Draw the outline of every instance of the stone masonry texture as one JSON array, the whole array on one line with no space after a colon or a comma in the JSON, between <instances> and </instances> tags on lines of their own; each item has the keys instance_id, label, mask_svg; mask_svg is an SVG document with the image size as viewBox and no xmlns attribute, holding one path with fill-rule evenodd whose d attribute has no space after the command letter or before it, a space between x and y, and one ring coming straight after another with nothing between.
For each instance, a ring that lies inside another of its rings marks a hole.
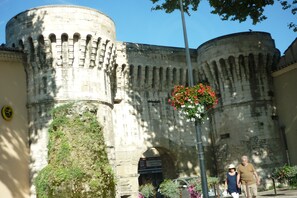
<instances>
[{"instance_id":1,"label":"stone masonry texture","mask_svg":"<svg viewBox=\"0 0 297 198\"><path fill-rule=\"evenodd\" d=\"M145 152L153 148L158 152L162 162L163 178L173 178L199 175L198 154L193 123L189 123L167 103L174 85L188 85L188 71L185 58L185 49L181 48L149 45L116 41L115 25L111 18L96 10L75 6L44 6L25 11L15 16L7 23L6 32L7 45L23 51L26 55L25 69L27 76L27 103L29 124L30 154L30 174L31 181L47 163L48 124L51 122L50 111L56 105L74 101L84 101L98 106L98 119L104 127L104 133L110 160L117 178L117 197L138 197L138 162ZM283 164L285 160L277 123L271 117L274 105L272 77L270 73L275 68L280 55L269 33L261 32L244 32L224 36L211 40L190 51L193 68L194 83L203 82L211 85L219 97L219 104L207 114L209 118L202 125L203 142L207 172L211 176L223 177L229 163L239 164L241 155L248 155L264 181L268 178L272 168ZM36 196L33 184L31 188L32 198Z\"/></svg>"}]
</instances>

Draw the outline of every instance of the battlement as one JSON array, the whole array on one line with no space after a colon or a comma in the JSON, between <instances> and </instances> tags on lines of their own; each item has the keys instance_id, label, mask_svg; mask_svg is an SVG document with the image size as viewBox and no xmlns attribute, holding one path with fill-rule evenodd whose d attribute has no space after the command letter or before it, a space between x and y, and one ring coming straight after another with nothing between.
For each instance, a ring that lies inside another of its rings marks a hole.
<instances>
[{"instance_id":1,"label":"battlement","mask_svg":"<svg viewBox=\"0 0 297 198\"><path fill-rule=\"evenodd\" d=\"M67 66L79 67L100 67L109 65L113 60L115 37L115 27L113 21L108 17L100 12L92 9L76 6L44 6L25 11L15 16L6 24L7 46L16 47L25 51L28 55L28 62L37 62L43 65L60 66L69 67Z\"/></svg>"},{"instance_id":2,"label":"battlement","mask_svg":"<svg viewBox=\"0 0 297 198\"><path fill-rule=\"evenodd\" d=\"M270 73L277 64L279 56L279 51L275 48L274 41L268 33L262 32L244 32L224 36L213 39L203 44L196 49L190 49L191 58L193 70L194 83L203 82L207 82L211 84L221 96L223 101L228 104L252 100L256 98L260 100L269 98L268 92L273 88L261 83ZM116 73L118 90L122 88L143 91L153 90L156 91L170 91L175 84L187 85L188 81L188 70L185 58L185 49L172 47L118 42L117 47ZM252 90L253 94L249 93Z\"/></svg>"},{"instance_id":3,"label":"battlement","mask_svg":"<svg viewBox=\"0 0 297 198\"><path fill-rule=\"evenodd\" d=\"M97 100L111 103L111 92L109 86L109 76L113 67L115 59L115 29L114 22L107 16L93 9L76 6L45 6L28 10L21 13L12 18L6 25L7 45L24 51L27 55L27 65L26 69L28 74L29 96L29 104L39 101L64 100L71 100L75 99L86 100ZM105 93L99 95L98 92Z\"/></svg>"}]
</instances>

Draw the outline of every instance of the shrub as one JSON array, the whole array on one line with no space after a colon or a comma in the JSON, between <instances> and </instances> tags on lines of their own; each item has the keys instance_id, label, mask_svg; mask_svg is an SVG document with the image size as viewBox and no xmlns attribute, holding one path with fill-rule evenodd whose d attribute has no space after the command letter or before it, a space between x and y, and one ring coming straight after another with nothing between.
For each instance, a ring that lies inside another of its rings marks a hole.
<instances>
[{"instance_id":1,"label":"shrub","mask_svg":"<svg viewBox=\"0 0 297 198\"><path fill-rule=\"evenodd\" d=\"M276 180L282 184L286 182L288 182L289 185L293 187L297 187L297 166L292 166L284 165L283 167L279 167L274 169L272 174L272 178Z\"/></svg>"},{"instance_id":2,"label":"shrub","mask_svg":"<svg viewBox=\"0 0 297 198\"><path fill-rule=\"evenodd\" d=\"M169 179L165 179L160 185L159 189L161 194L163 195L167 198L179 198L180 196L179 184Z\"/></svg>"},{"instance_id":3,"label":"shrub","mask_svg":"<svg viewBox=\"0 0 297 198\"><path fill-rule=\"evenodd\" d=\"M140 188L140 192L144 198L150 198L155 196L156 192L154 186L150 183L146 183L148 184L141 185Z\"/></svg>"},{"instance_id":4,"label":"shrub","mask_svg":"<svg viewBox=\"0 0 297 198\"><path fill-rule=\"evenodd\" d=\"M215 188L217 184L218 186L219 183L219 179L216 177L207 177L208 186L209 190L211 188Z\"/></svg>"},{"instance_id":5,"label":"shrub","mask_svg":"<svg viewBox=\"0 0 297 198\"><path fill-rule=\"evenodd\" d=\"M63 105L54 109L52 113L53 120L49 128L48 159L48 165L40 171L35 180L36 189L38 198L67 197L76 198L85 197L83 198L104 197L115 197L115 181L111 166L110 165L107 156L102 129L96 118L96 107L83 103L71 104Z\"/></svg>"}]
</instances>

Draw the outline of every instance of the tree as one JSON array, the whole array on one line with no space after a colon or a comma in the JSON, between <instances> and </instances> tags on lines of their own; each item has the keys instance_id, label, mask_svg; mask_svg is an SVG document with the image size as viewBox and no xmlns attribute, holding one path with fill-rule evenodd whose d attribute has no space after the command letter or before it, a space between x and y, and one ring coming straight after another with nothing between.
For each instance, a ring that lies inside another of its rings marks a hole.
<instances>
[{"instance_id":1,"label":"tree","mask_svg":"<svg viewBox=\"0 0 297 198\"><path fill-rule=\"evenodd\" d=\"M264 8L267 6L272 6L276 1L280 3L283 10L290 10L293 15L295 15L297 11L297 0L289 0L291 1L283 0L208 0L211 7L212 8L211 13L214 14L218 14L222 20L230 20L242 22L246 20L249 16L251 18L254 25L268 18L264 14ZM180 9L179 0L151 0L151 2L156 5L151 9L156 10L165 10L166 13L170 13L177 9ZM190 10L197 11L200 1L201 0L183 0L183 8L186 13L190 16ZM295 32L297 32L297 24L294 22L290 22L288 26L290 28Z\"/></svg>"}]
</instances>

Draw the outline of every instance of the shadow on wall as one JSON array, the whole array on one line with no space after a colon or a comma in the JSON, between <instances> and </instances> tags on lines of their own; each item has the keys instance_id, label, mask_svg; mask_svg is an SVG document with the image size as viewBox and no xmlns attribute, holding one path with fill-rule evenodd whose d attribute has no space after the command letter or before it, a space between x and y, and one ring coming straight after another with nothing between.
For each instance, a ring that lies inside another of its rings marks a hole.
<instances>
[{"instance_id":1,"label":"shadow on wall","mask_svg":"<svg viewBox=\"0 0 297 198\"><path fill-rule=\"evenodd\" d=\"M48 52L46 48L52 49L48 46L50 38L46 38L42 35L37 33L43 31L43 17L47 13L43 13L36 16L36 12L27 12L15 16L8 22L7 27L8 47L15 48L24 52L26 57L23 63L25 68L19 68L25 73L19 78L15 78L15 82L11 82L11 86L6 84L11 81L4 82L9 89L4 89L3 95L12 107L18 106L19 111L15 111L15 118L18 118L22 109L23 113L23 117L15 123L13 119L11 122L1 126L1 131L5 131L1 135L0 143L1 149L0 160L1 164L0 173L1 181L9 190L12 197L29 197L29 189L37 172L46 164L47 148L41 149L39 145L45 143L41 141L47 140L47 131L44 130L51 119L50 111L54 106L54 97L58 91L54 80L55 70L52 65L53 61L53 55L51 50ZM15 24L20 24L30 29L34 29L34 31L29 31L20 36L18 27L22 27ZM42 163L37 164L35 158L32 158L32 153L45 159ZM20 97L9 98L8 91L21 95ZM18 128L15 128L19 122L23 125ZM13 103L16 99L20 104ZM32 23L32 18L38 19ZM25 81L20 83L20 79ZM20 181L20 175L23 175ZM56 42L55 38L53 41Z\"/></svg>"},{"instance_id":2,"label":"shadow on wall","mask_svg":"<svg viewBox=\"0 0 297 198\"><path fill-rule=\"evenodd\" d=\"M0 51L0 93L0 139L0 188L1 196L9 198L20 197L29 197L29 159L28 136L28 122L26 104L26 75L22 63L23 54L19 51L15 49L10 49L8 50L4 49L4 51ZM10 106L12 110L12 115L10 119L2 114L2 110L4 106ZM1 60L2 57L9 60Z\"/></svg>"},{"instance_id":3,"label":"shadow on wall","mask_svg":"<svg viewBox=\"0 0 297 198\"><path fill-rule=\"evenodd\" d=\"M204 153L207 170L210 176L218 176L219 172L225 173L227 164L240 161L241 155L249 155L251 162L255 162L256 167L274 166L282 161L281 156L269 155L275 152L279 154L277 150L282 148L279 144L279 135L269 114L269 109L273 101L269 97L267 92L273 88L270 76L270 67L274 66L276 59L274 55L267 54L267 57L260 53L256 55L238 51L234 57L220 60L217 64L206 67L198 67L197 59L192 60L194 67L193 73L195 83L202 81L212 83L218 93L222 94L218 107L209 113L210 120L202 127L202 136L204 147ZM198 155L196 147L196 133L192 123L187 123L167 102L174 85L187 85L187 72L184 49L128 43L123 43L118 50L118 57L121 57L121 52L125 51L126 60L122 62L117 62L116 77L117 92L115 94L116 105L127 106L130 114L125 114L125 121L137 125L132 127L123 127L122 133L139 135L139 142L134 143L146 148L160 148L168 150L174 164L176 177L184 175L188 176L199 174ZM221 136L230 132L230 139L220 140ZM221 81L225 78L231 78L228 73L234 74L234 80ZM237 90L240 95L237 99L233 95ZM269 169L263 171L263 176L267 176ZM191 57L198 57L192 49ZM130 135L122 138L128 140ZM275 147L268 145L274 142ZM222 75L219 69L224 69ZM240 73L235 72L239 67Z\"/></svg>"},{"instance_id":4,"label":"shadow on wall","mask_svg":"<svg viewBox=\"0 0 297 198\"><path fill-rule=\"evenodd\" d=\"M10 197L28 197L29 193L29 154L27 132L27 118L25 106L21 106L14 101L19 99L11 99L7 96L6 100L0 102L2 108L2 104L8 104L14 109L14 115L11 121L5 121L1 116L0 121L1 125L0 130L0 146L1 150L0 157L0 186L1 196ZM22 98L25 96L23 94Z\"/></svg>"},{"instance_id":5,"label":"shadow on wall","mask_svg":"<svg viewBox=\"0 0 297 198\"><path fill-rule=\"evenodd\" d=\"M187 71L185 63L185 53L183 48L172 48L168 47L168 52L162 48L158 49L158 46L142 45L126 43L122 50L120 45L118 51L125 51L127 58L125 63L118 62L114 72L116 91L114 94L115 100L115 108L121 108L129 109L129 112L122 116L125 122L120 128L127 135L122 137L122 141L126 143L132 139L139 141L132 144L138 144L143 150L139 150L144 153L146 149L155 148L160 152L163 168L163 177L173 179L182 176L187 176L199 174L196 144L196 136L194 127L194 123L188 123L169 105L168 100L174 85L180 84L187 85ZM168 53L175 65L167 64L153 60L155 55L156 60L162 59L162 53ZM194 71L195 79L195 83L199 82L198 73ZM147 65L137 65L138 59L142 59L143 64L149 63ZM195 50L190 51L194 57ZM209 138L204 135L204 140ZM125 123L130 123L130 126L126 125ZM166 162L165 159L171 159Z\"/></svg>"}]
</instances>

